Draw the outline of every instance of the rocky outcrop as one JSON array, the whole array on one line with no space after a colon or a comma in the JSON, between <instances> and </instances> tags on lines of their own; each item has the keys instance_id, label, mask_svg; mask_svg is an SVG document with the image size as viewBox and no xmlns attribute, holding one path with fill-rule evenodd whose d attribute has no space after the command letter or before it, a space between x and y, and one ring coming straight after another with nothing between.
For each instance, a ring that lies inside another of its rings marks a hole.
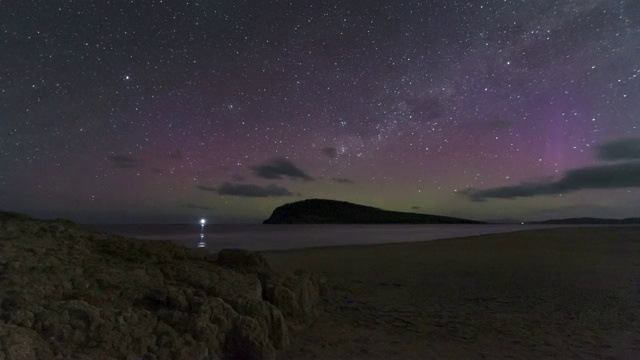
<instances>
[{"instance_id":1,"label":"rocky outcrop","mask_svg":"<svg viewBox=\"0 0 640 360\"><path fill-rule=\"evenodd\" d=\"M67 221L39 221L18 214L0 213L0 360L45 358L160 359L274 359L279 349L288 346L291 326L310 322L317 311L324 288L322 281L309 274L276 274L261 255L242 250L223 250L216 256L176 246L167 242L137 240L87 232Z\"/></svg>"},{"instance_id":2,"label":"rocky outcrop","mask_svg":"<svg viewBox=\"0 0 640 360\"><path fill-rule=\"evenodd\" d=\"M299 324L306 324L313 320L317 314L318 306L322 297L326 295L327 287L324 281L310 274L302 272L283 276L272 273L263 275L262 279L263 287L263 297L282 311L284 316Z\"/></svg>"},{"instance_id":3,"label":"rocky outcrop","mask_svg":"<svg viewBox=\"0 0 640 360\"><path fill-rule=\"evenodd\" d=\"M243 271L260 272L269 272L271 269L267 261L260 254L243 249L222 249L217 255L216 264L223 266L232 268Z\"/></svg>"},{"instance_id":4,"label":"rocky outcrop","mask_svg":"<svg viewBox=\"0 0 640 360\"><path fill-rule=\"evenodd\" d=\"M484 224L481 222L472 220L434 215L389 211L342 201L318 199L310 199L282 205L275 209L270 217L262 223L267 224Z\"/></svg>"}]
</instances>

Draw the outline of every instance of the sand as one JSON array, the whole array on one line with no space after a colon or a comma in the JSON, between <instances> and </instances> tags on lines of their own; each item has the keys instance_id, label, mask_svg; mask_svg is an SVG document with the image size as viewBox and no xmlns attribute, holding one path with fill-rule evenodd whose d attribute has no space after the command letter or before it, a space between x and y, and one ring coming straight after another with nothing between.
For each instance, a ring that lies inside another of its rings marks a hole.
<instances>
[{"instance_id":1,"label":"sand","mask_svg":"<svg viewBox=\"0 0 640 360\"><path fill-rule=\"evenodd\" d=\"M303 269L325 277L330 287L330 295L321 314L310 327L297 331L289 348L278 356L283 359L351 359L355 358L448 359L640 359L640 227L599 227L538 230L416 243L322 248L264 253L271 265L281 270Z\"/></svg>"}]
</instances>

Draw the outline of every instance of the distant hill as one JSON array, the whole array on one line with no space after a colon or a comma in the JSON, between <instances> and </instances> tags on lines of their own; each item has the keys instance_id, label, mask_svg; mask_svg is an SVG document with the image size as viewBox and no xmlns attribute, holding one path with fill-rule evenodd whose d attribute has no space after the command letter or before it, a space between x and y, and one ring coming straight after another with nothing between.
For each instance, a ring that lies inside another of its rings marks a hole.
<instances>
[{"instance_id":1,"label":"distant hill","mask_svg":"<svg viewBox=\"0 0 640 360\"><path fill-rule=\"evenodd\" d=\"M559 219L549 220L538 222L533 223L536 224L592 224L615 225L632 225L636 224L640 225L640 218L613 219L599 218L594 218L585 217L581 218L575 218Z\"/></svg>"},{"instance_id":2,"label":"distant hill","mask_svg":"<svg viewBox=\"0 0 640 360\"><path fill-rule=\"evenodd\" d=\"M283 205L275 209L270 217L262 223L267 224L485 224L482 222L457 218L433 215L389 211L367 206L340 201L317 199L311 199Z\"/></svg>"}]
</instances>

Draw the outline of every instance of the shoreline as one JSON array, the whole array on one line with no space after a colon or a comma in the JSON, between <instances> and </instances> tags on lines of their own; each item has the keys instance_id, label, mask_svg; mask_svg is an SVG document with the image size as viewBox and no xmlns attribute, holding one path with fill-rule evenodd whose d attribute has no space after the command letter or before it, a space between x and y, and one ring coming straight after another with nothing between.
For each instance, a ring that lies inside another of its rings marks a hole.
<instances>
[{"instance_id":1,"label":"shoreline","mask_svg":"<svg viewBox=\"0 0 640 360\"><path fill-rule=\"evenodd\" d=\"M517 234L529 232L534 232L569 228L574 229L592 229L629 228L636 228L640 231L640 225L601 225L597 224L589 225L584 225L541 225L545 228L535 229L526 229L480 234L467 236L463 235L451 237L437 238L424 240L401 242L369 243L371 244L354 244L336 245L318 246L299 248L280 249L268 250L257 250L261 253L283 253L310 250L329 250L341 248L355 248L381 246L394 245L401 245L431 243L443 241L458 240L471 240L475 238L506 234Z\"/></svg>"},{"instance_id":2,"label":"shoreline","mask_svg":"<svg viewBox=\"0 0 640 360\"><path fill-rule=\"evenodd\" d=\"M329 225L259 225L226 227L218 228L211 226L205 233L205 247L213 252L226 248L243 248L255 251L285 251L306 248L341 246L353 246L407 242L418 242L469 237L481 235L561 228L627 227L635 225L466 225L367 225ZM111 232L122 236L134 237L144 240L168 240L179 245L193 248L199 246L199 232L194 231L189 233L181 231L173 233L173 226L152 228L153 232ZM99 229L104 232L110 229Z\"/></svg>"}]
</instances>

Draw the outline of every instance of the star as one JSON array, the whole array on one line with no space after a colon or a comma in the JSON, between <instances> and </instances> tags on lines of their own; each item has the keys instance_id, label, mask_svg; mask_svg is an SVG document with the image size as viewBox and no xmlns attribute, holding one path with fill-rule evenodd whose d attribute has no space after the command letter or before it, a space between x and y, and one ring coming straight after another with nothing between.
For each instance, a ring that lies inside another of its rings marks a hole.
<instances>
[{"instance_id":1,"label":"star","mask_svg":"<svg viewBox=\"0 0 640 360\"><path fill-rule=\"evenodd\" d=\"M261 1L251 6L234 6L232 0L213 6L191 1L160 8L143 1L92 2L91 11L79 2L67 2L59 11L82 15L82 21L70 21L68 16L51 16L48 6L16 1L3 2L2 14L21 14L3 17L0 50L0 88L0 209L34 211L52 207L86 221L199 221L200 217L227 214L235 220L260 219L276 206L305 197L331 198L396 210L408 210L417 200L434 206L429 211L478 219L502 218L505 212L529 220L544 208L565 212L619 209L615 214L624 217L639 212L640 194L607 188L606 202L590 192L565 194L560 204L556 196L502 200L480 208L453 189L501 189L598 165L598 146L621 139L640 138L640 108L634 105L640 96L640 47L640 12L636 11L638 0L528 1L484 0L470 7L449 6L447 1L371 2L376 6L384 3L384 11L371 11L361 2L337 1L310 7L298 2ZM315 180L295 181L259 178L254 171L282 157ZM254 22L262 13L274 18L274 22ZM333 177L353 180L330 184Z\"/></svg>"}]
</instances>

